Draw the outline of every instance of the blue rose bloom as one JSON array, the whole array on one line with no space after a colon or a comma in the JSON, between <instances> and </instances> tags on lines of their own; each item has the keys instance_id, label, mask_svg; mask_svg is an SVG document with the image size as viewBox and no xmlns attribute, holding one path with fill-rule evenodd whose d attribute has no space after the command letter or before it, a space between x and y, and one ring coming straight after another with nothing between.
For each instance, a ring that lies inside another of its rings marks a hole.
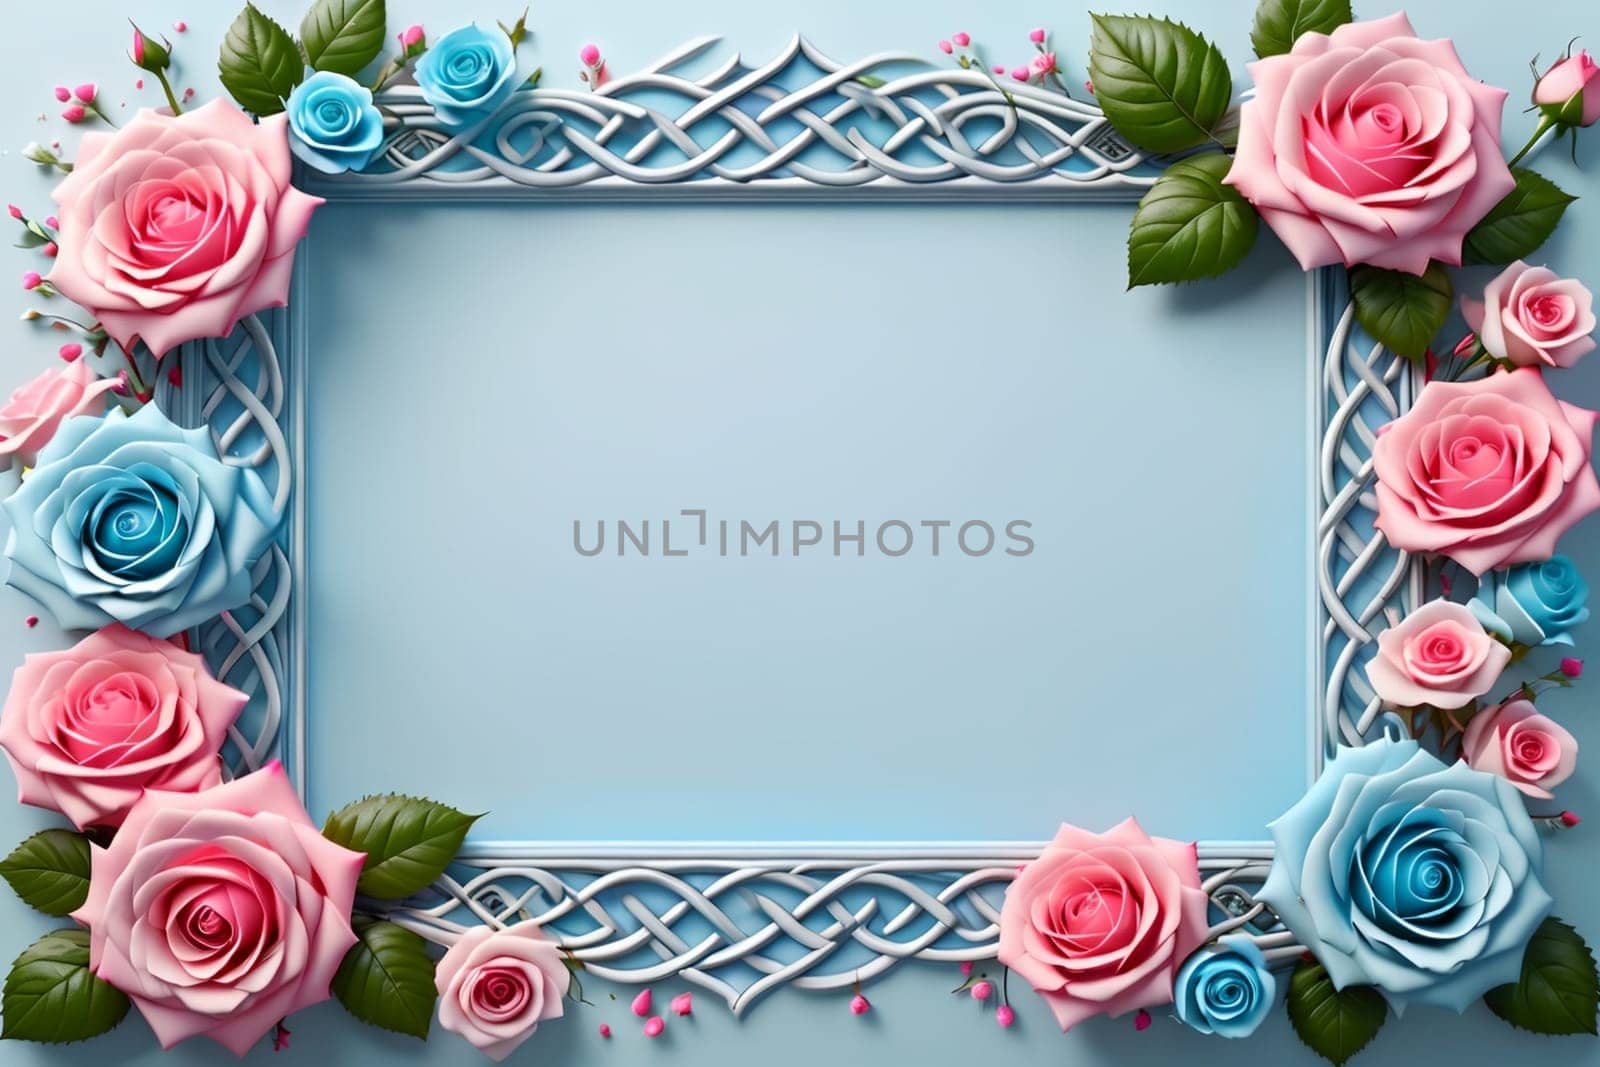
<instances>
[{"instance_id":1,"label":"blue rose bloom","mask_svg":"<svg viewBox=\"0 0 1600 1067\"><path fill-rule=\"evenodd\" d=\"M1240 935L1227 935L1219 939L1218 946L1201 949L1187 960L1177 974L1174 989L1174 1007L1179 1020L1199 1032L1230 1038L1243 1038L1252 1035L1272 1008L1276 995L1276 982L1261 951L1250 938Z\"/></svg>"},{"instance_id":2,"label":"blue rose bloom","mask_svg":"<svg viewBox=\"0 0 1600 1067\"><path fill-rule=\"evenodd\" d=\"M1500 571L1492 571L1482 577L1477 595L1468 605L1484 628L1505 640L1529 646L1574 644L1570 631L1589 619L1589 588L1571 561L1565 557L1557 556L1547 561L1527 564Z\"/></svg>"},{"instance_id":3,"label":"blue rose bloom","mask_svg":"<svg viewBox=\"0 0 1600 1067\"><path fill-rule=\"evenodd\" d=\"M1271 872L1259 895L1326 969L1336 988L1365 984L1379 988L1399 1013L1412 1002L1462 1010L1493 987L1517 981L1526 944L1551 909L1552 899L1540 881L1541 841L1520 794L1507 780L1458 763L1448 767L1413 741L1382 740L1357 749L1342 749L1304 798L1270 827L1277 847Z\"/></svg>"},{"instance_id":4,"label":"blue rose bloom","mask_svg":"<svg viewBox=\"0 0 1600 1067\"><path fill-rule=\"evenodd\" d=\"M434 108L443 124L453 127L466 127L489 118L509 100L520 84L513 48L507 34L497 31L486 33L473 24L449 33L430 48L416 63L415 78L424 98Z\"/></svg>"},{"instance_id":5,"label":"blue rose bloom","mask_svg":"<svg viewBox=\"0 0 1600 1067\"><path fill-rule=\"evenodd\" d=\"M364 169L380 151L384 140L383 117L374 105L372 92L343 74L323 71L314 73L292 91L286 105L291 135L290 146L296 156L319 171L330 174Z\"/></svg>"},{"instance_id":6,"label":"blue rose bloom","mask_svg":"<svg viewBox=\"0 0 1600 1067\"><path fill-rule=\"evenodd\" d=\"M66 629L94 629L116 621L162 639L247 603L252 592L251 567L268 549L283 512L256 471L221 461L207 429L181 429L150 403L130 418L118 410L104 417L79 416L65 420L22 485L2 505L12 526L5 553L12 563L6 582L42 603Z\"/></svg>"}]
</instances>

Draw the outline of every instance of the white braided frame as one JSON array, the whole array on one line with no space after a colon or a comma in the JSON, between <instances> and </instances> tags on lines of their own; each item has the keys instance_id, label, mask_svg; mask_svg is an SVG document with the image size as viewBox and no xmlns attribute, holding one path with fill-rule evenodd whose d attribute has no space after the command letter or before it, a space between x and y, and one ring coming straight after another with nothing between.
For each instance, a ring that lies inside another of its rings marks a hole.
<instances>
[{"instance_id":1,"label":"white braided frame","mask_svg":"<svg viewBox=\"0 0 1600 1067\"><path fill-rule=\"evenodd\" d=\"M856 80L871 71L910 63L913 57L880 56L847 66L833 63L798 37L780 59L752 72L734 59L697 78L674 73L712 44L700 40L596 94L526 91L501 115L463 137L445 134L411 88L382 97L392 119L386 161L376 172L337 179L306 175L300 184L336 199L621 198L837 199L849 195L1070 202L1136 199L1152 177L1095 108L1040 89L1013 87L1009 98L978 72L919 70L872 85ZM677 977L721 998L737 1015L780 986L823 991L849 988L908 961L992 961L998 948L998 909L1006 885L1043 844L990 843L835 846L566 845L470 844L453 871L427 894L391 911L391 918L443 944L471 923L543 922L597 979L638 986ZM1380 713L1361 671L1375 632L1404 613L1420 592L1419 565L1388 549L1371 528L1370 453L1376 427L1407 408L1414 381L1408 364L1358 338L1338 276L1326 272L1313 280L1312 342L1323 373L1313 418L1322 440L1314 483L1318 499L1316 657L1327 688L1312 729L1315 766L1335 742L1360 743ZM261 468L281 498L290 496L303 469L303 379L292 362L304 345L285 314L250 319L225 343L190 346L182 355L182 373L200 384L161 395L192 423L207 422L226 455ZM252 694L251 710L232 740L232 767L241 772L277 755L296 770L304 764L304 629L288 595L304 571L304 506L294 493L293 523L258 569L251 605L201 629L199 644L222 678ZM1246 932L1278 963L1296 958L1301 950L1253 895L1271 864L1269 843L1207 843L1199 846L1205 887L1216 906L1213 933ZM673 116L628 99L667 91L683 98L685 110ZM821 73L798 87L778 82L801 59ZM726 121L728 133L703 146L693 136L713 116ZM847 123L854 116L879 120L877 143ZM782 119L800 128L781 143L763 124ZM994 128L974 144L962 131L981 119ZM938 162L913 164L900 157L912 146ZM746 97L763 103L755 117L733 105ZM741 145L759 157L731 162Z\"/></svg>"}]
</instances>

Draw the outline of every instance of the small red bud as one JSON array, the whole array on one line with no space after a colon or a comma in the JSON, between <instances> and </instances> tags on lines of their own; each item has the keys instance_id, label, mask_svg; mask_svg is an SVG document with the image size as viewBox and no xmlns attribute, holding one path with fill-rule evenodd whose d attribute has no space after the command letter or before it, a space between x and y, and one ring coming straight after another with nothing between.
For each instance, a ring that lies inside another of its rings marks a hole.
<instances>
[{"instance_id":1,"label":"small red bud","mask_svg":"<svg viewBox=\"0 0 1600 1067\"><path fill-rule=\"evenodd\" d=\"M1559 817L1561 822L1564 827L1571 828L1578 826L1582 820L1577 814L1571 811L1563 811Z\"/></svg>"}]
</instances>

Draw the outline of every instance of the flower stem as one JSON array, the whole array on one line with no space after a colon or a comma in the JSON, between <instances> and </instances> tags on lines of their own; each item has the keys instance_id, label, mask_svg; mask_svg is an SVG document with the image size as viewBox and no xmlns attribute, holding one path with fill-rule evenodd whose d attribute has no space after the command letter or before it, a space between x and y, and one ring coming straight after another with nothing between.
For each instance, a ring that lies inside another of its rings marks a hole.
<instances>
[{"instance_id":1,"label":"flower stem","mask_svg":"<svg viewBox=\"0 0 1600 1067\"><path fill-rule=\"evenodd\" d=\"M158 70L153 73L163 91L169 106L174 116L182 114L182 109L167 77L164 71Z\"/></svg>"},{"instance_id":2,"label":"flower stem","mask_svg":"<svg viewBox=\"0 0 1600 1067\"><path fill-rule=\"evenodd\" d=\"M1508 166L1514 167L1531 153L1548 132L1561 123L1547 115L1542 115L1531 138L1517 154L1509 160Z\"/></svg>"}]
</instances>

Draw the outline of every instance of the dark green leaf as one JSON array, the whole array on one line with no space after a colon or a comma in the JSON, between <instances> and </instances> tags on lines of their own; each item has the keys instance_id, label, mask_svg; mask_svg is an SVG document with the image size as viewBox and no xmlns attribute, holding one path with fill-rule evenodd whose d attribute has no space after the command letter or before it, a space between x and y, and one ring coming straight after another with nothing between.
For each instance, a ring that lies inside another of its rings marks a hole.
<instances>
[{"instance_id":1,"label":"dark green leaf","mask_svg":"<svg viewBox=\"0 0 1600 1067\"><path fill-rule=\"evenodd\" d=\"M89 971L89 933L75 928L56 931L39 939L16 959L6 979L0 1003L5 1022L0 1037L46 1043L63 1043L87 1040L117 1027L129 1010L129 998Z\"/></svg>"},{"instance_id":2,"label":"dark green leaf","mask_svg":"<svg viewBox=\"0 0 1600 1067\"><path fill-rule=\"evenodd\" d=\"M1353 986L1337 991L1325 970L1319 963L1304 961L1297 966L1291 978L1287 1000L1288 1015L1298 1036L1310 1049L1336 1065L1342 1065L1372 1041L1387 1019L1388 1007L1381 994L1369 987Z\"/></svg>"},{"instance_id":3,"label":"dark green leaf","mask_svg":"<svg viewBox=\"0 0 1600 1067\"><path fill-rule=\"evenodd\" d=\"M1200 35L1176 22L1151 18L1095 15L1089 70L1098 103L1117 130L1132 143L1153 153L1173 153L1215 140L1213 132L1227 112L1232 92L1231 75L1222 53Z\"/></svg>"},{"instance_id":4,"label":"dark green leaf","mask_svg":"<svg viewBox=\"0 0 1600 1067\"><path fill-rule=\"evenodd\" d=\"M88 839L82 834L62 829L48 829L29 837L0 862L0 874L28 905L51 916L62 917L82 906L87 897L90 873L90 848Z\"/></svg>"},{"instance_id":5,"label":"dark green leaf","mask_svg":"<svg viewBox=\"0 0 1600 1067\"><path fill-rule=\"evenodd\" d=\"M1367 266L1358 266L1350 270L1350 283L1358 321L1371 336L1401 356L1413 360L1421 360L1451 312L1453 300L1453 284L1444 268L1435 261L1422 276Z\"/></svg>"},{"instance_id":6,"label":"dark green leaf","mask_svg":"<svg viewBox=\"0 0 1600 1067\"><path fill-rule=\"evenodd\" d=\"M421 891L439 877L458 852L468 831L478 818L430 800L399 795L370 796L331 815L324 829L324 836L352 850L366 853L366 859L357 889L365 895L382 899L400 899Z\"/></svg>"},{"instance_id":7,"label":"dark green leaf","mask_svg":"<svg viewBox=\"0 0 1600 1067\"><path fill-rule=\"evenodd\" d=\"M386 39L386 0L317 0L303 19L300 29L306 60L313 69L354 76L379 56Z\"/></svg>"},{"instance_id":8,"label":"dark green leaf","mask_svg":"<svg viewBox=\"0 0 1600 1067\"><path fill-rule=\"evenodd\" d=\"M355 1018L379 1027L427 1040L436 998L435 965L421 936L393 923L358 917L353 923L359 940L347 953L332 982L332 993Z\"/></svg>"},{"instance_id":9,"label":"dark green leaf","mask_svg":"<svg viewBox=\"0 0 1600 1067\"><path fill-rule=\"evenodd\" d=\"M1464 261L1469 263L1503 265L1530 256L1552 235L1567 209L1577 198L1566 193L1549 180L1531 169L1517 168L1512 171L1517 186L1467 235L1464 247Z\"/></svg>"},{"instance_id":10,"label":"dark green leaf","mask_svg":"<svg viewBox=\"0 0 1600 1067\"><path fill-rule=\"evenodd\" d=\"M286 30L251 4L247 4L225 35L219 58L219 74L223 85L242 108L259 116L275 115L283 110L283 102L305 76L301 51Z\"/></svg>"},{"instance_id":11,"label":"dark green leaf","mask_svg":"<svg viewBox=\"0 0 1600 1067\"><path fill-rule=\"evenodd\" d=\"M1170 166L1143 198L1133 219L1129 240L1129 286L1191 281L1219 275L1239 265L1252 247L1259 231L1259 218L1249 203L1232 187L1222 184L1232 160L1220 151L1191 157Z\"/></svg>"},{"instance_id":12,"label":"dark green leaf","mask_svg":"<svg viewBox=\"0 0 1600 1067\"><path fill-rule=\"evenodd\" d=\"M1257 55L1263 58L1289 52L1298 38L1306 32L1330 33L1335 29L1352 21L1354 17L1350 0L1261 0L1256 12L1251 39Z\"/></svg>"},{"instance_id":13,"label":"dark green leaf","mask_svg":"<svg viewBox=\"0 0 1600 1067\"><path fill-rule=\"evenodd\" d=\"M1491 1011L1515 1027L1538 1033L1554 1035L1597 1034L1597 1007L1600 1003L1600 981L1593 956L1581 936L1570 926L1555 917L1548 918L1535 933L1525 952L1520 981L1491 990L1484 999Z\"/></svg>"}]
</instances>

